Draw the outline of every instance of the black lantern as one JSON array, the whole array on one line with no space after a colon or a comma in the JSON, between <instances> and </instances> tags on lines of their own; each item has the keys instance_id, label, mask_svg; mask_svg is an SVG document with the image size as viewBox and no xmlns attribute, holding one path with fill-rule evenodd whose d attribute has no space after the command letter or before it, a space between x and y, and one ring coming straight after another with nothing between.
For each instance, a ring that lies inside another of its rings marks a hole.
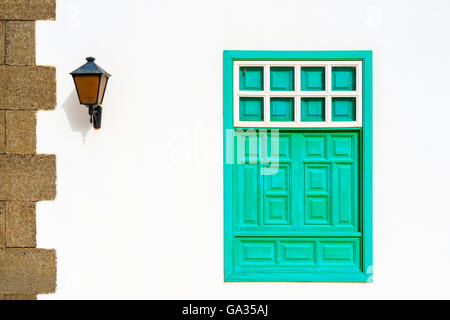
<instances>
[{"instance_id":1,"label":"black lantern","mask_svg":"<svg viewBox=\"0 0 450 320\"><path fill-rule=\"evenodd\" d=\"M87 106L89 109L90 121L96 130L101 128L102 104L108 81L110 75L95 63L95 58L91 57L86 58L87 63L82 66L71 73L75 83L80 104Z\"/></svg>"}]
</instances>

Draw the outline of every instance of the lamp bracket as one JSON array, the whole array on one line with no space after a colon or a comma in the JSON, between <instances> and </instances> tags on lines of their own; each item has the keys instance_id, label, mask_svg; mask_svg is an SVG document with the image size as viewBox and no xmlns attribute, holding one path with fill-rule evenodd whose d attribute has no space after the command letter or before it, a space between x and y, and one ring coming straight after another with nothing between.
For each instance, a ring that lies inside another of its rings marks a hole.
<instances>
[{"instance_id":1,"label":"lamp bracket","mask_svg":"<svg viewBox=\"0 0 450 320\"><path fill-rule=\"evenodd\" d=\"M101 127L102 111L102 107L100 106L91 105L87 107L89 108L90 123L94 123L93 124L94 129L100 129Z\"/></svg>"}]
</instances>

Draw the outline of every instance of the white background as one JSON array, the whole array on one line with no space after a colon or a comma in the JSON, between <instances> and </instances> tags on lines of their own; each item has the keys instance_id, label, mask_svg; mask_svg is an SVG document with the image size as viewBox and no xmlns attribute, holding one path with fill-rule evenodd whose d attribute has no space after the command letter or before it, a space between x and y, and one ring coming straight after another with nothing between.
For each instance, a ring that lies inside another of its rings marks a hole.
<instances>
[{"instance_id":1,"label":"white background","mask_svg":"<svg viewBox=\"0 0 450 320\"><path fill-rule=\"evenodd\" d=\"M58 286L56 295L41 295L40 299L98 298L177 299L219 299L450 298L448 268L450 264L450 230L449 189L450 171L449 130L450 106L448 101L450 57L450 2L446 0L412 1L332 1L251 1L59 0L56 22L39 22L37 30L37 62L57 66L58 104L56 111L38 113L38 153L57 153L57 201L38 203L38 247L56 248L58 257ZM262 50L339 50L370 49L374 55L374 284L291 283L223 283L222 81L222 53L223 49ZM95 56L99 65L112 74L104 102L103 128L97 133L90 129L86 108L79 106L69 73L85 62L84 57Z\"/></svg>"}]
</instances>

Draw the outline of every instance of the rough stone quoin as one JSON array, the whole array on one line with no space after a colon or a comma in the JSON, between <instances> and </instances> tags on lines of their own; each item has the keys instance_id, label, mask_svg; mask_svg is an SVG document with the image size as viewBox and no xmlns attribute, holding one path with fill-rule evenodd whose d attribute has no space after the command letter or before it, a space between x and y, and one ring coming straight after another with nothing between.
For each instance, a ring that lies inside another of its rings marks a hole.
<instances>
[{"instance_id":1,"label":"rough stone quoin","mask_svg":"<svg viewBox=\"0 0 450 320\"><path fill-rule=\"evenodd\" d=\"M54 20L56 16L56 0L0 0L0 300L37 300L37 294L53 293L56 289L56 251L36 248L36 201L54 200L56 193L56 155L36 155L36 110L53 110L56 105L56 68L46 66L36 66L36 20Z\"/></svg>"},{"instance_id":2,"label":"rough stone quoin","mask_svg":"<svg viewBox=\"0 0 450 320\"><path fill-rule=\"evenodd\" d=\"M6 152L6 113L4 110L0 110L0 154Z\"/></svg>"},{"instance_id":3,"label":"rough stone quoin","mask_svg":"<svg viewBox=\"0 0 450 320\"><path fill-rule=\"evenodd\" d=\"M56 195L56 155L0 155L0 187L0 201L29 201L34 202L38 201L53 200Z\"/></svg>"},{"instance_id":4,"label":"rough stone quoin","mask_svg":"<svg viewBox=\"0 0 450 320\"><path fill-rule=\"evenodd\" d=\"M27 21L36 20L54 20L56 16L56 0L1 0L0 5L0 20L29 20Z\"/></svg>"},{"instance_id":5,"label":"rough stone quoin","mask_svg":"<svg viewBox=\"0 0 450 320\"><path fill-rule=\"evenodd\" d=\"M54 67L32 66L16 66L0 65L0 109L31 109L36 110L40 109L47 110L52 110L56 105L56 70Z\"/></svg>"},{"instance_id":6,"label":"rough stone quoin","mask_svg":"<svg viewBox=\"0 0 450 320\"><path fill-rule=\"evenodd\" d=\"M8 294L6 295L0 295L0 300L37 300L37 296L35 295L13 294Z\"/></svg>"},{"instance_id":7,"label":"rough stone quoin","mask_svg":"<svg viewBox=\"0 0 450 320\"><path fill-rule=\"evenodd\" d=\"M0 291L4 294L41 294L54 292L56 288L56 254L54 250L37 249L33 248L30 249L11 248L7 249L0 249Z\"/></svg>"},{"instance_id":8,"label":"rough stone quoin","mask_svg":"<svg viewBox=\"0 0 450 320\"><path fill-rule=\"evenodd\" d=\"M6 113L6 153L11 154L36 154L36 112L31 110L8 110Z\"/></svg>"},{"instance_id":9,"label":"rough stone quoin","mask_svg":"<svg viewBox=\"0 0 450 320\"><path fill-rule=\"evenodd\" d=\"M8 65L35 65L36 61L35 57L36 53L35 42L35 21L7 21L5 26L6 34L6 52L5 63Z\"/></svg>"},{"instance_id":10,"label":"rough stone quoin","mask_svg":"<svg viewBox=\"0 0 450 320\"><path fill-rule=\"evenodd\" d=\"M36 205L32 202L6 202L6 248L32 248L36 247Z\"/></svg>"},{"instance_id":11,"label":"rough stone quoin","mask_svg":"<svg viewBox=\"0 0 450 320\"><path fill-rule=\"evenodd\" d=\"M5 32L5 23L4 21L0 21L0 65L5 63L5 56L6 46L5 39L6 41Z\"/></svg>"},{"instance_id":12,"label":"rough stone quoin","mask_svg":"<svg viewBox=\"0 0 450 320\"><path fill-rule=\"evenodd\" d=\"M0 202L0 249L5 248L6 246L6 203L4 202ZM1 293L0 295L1 297Z\"/></svg>"}]
</instances>

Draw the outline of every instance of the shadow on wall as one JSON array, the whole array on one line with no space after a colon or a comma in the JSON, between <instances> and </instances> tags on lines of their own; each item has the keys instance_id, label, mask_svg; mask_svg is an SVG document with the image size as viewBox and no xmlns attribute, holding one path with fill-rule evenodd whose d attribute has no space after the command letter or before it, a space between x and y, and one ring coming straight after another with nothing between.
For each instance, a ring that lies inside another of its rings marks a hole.
<instances>
[{"instance_id":1,"label":"shadow on wall","mask_svg":"<svg viewBox=\"0 0 450 320\"><path fill-rule=\"evenodd\" d=\"M70 125L73 132L80 132L84 144L86 141L86 137L89 131L93 127L89 120L89 116L87 108L79 104L78 97L75 88L71 93L65 101L62 106Z\"/></svg>"}]
</instances>

